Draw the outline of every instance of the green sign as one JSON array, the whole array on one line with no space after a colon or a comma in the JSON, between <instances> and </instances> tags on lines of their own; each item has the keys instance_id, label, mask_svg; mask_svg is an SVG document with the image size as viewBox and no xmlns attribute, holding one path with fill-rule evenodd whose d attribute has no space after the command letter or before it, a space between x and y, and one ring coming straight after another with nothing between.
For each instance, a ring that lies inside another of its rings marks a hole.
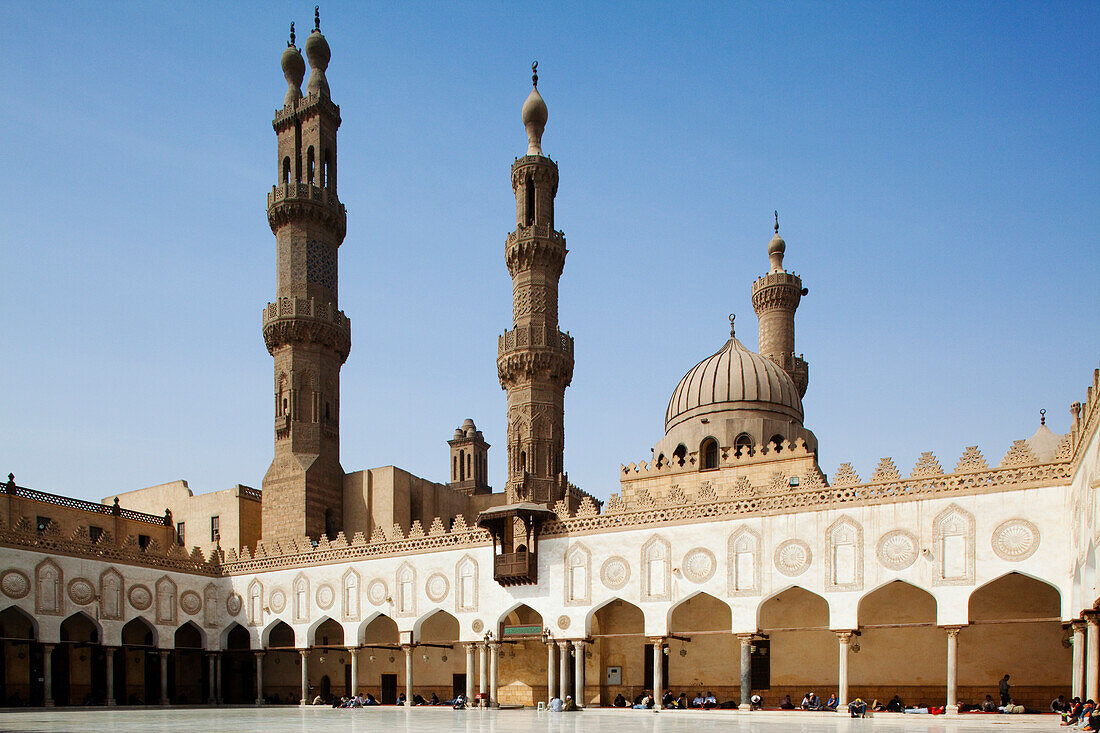
<instances>
[{"instance_id":1,"label":"green sign","mask_svg":"<svg viewBox=\"0 0 1100 733\"><path fill-rule=\"evenodd\" d=\"M525 626L507 626L503 627L503 635L506 639L508 637L525 636L541 636L543 632L542 626L538 625L527 625Z\"/></svg>"}]
</instances>

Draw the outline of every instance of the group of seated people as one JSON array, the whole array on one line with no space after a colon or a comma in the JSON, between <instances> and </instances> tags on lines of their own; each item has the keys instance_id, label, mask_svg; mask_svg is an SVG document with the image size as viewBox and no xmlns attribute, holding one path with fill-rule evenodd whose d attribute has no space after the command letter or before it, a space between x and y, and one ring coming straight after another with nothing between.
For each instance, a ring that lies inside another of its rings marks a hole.
<instances>
[{"instance_id":1,"label":"group of seated people","mask_svg":"<svg viewBox=\"0 0 1100 733\"><path fill-rule=\"evenodd\" d=\"M677 696L670 691L666 691L662 697L659 705L660 709L706 709L723 708L728 709L738 707L735 701L719 702L712 691L707 691L705 697L702 691L698 691L694 697L689 699L687 693L682 692ZM649 692L645 691L637 696L631 704L620 692L613 701L613 706L618 708L653 709L657 703Z\"/></svg>"},{"instance_id":2,"label":"group of seated people","mask_svg":"<svg viewBox=\"0 0 1100 733\"><path fill-rule=\"evenodd\" d=\"M823 702L819 696L814 692L810 690L803 698L801 702L797 707L802 710L819 711L827 710L834 711L837 709L838 701L835 694L831 693L826 701ZM784 710L792 710L796 708L789 694L784 696L779 707Z\"/></svg>"},{"instance_id":3,"label":"group of seated people","mask_svg":"<svg viewBox=\"0 0 1100 733\"><path fill-rule=\"evenodd\" d=\"M579 709L575 703L571 695L567 695L564 701L558 696L552 697L548 704L548 710L551 712L573 712Z\"/></svg>"},{"instance_id":4,"label":"group of seated people","mask_svg":"<svg viewBox=\"0 0 1100 733\"><path fill-rule=\"evenodd\" d=\"M332 698L326 699L319 695L312 700L312 705L325 705L330 704L334 708L354 708L376 706L381 704L370 692L365 695L359 694L349 697ZM435 706L446 705L458 709L465 709L467 705L467 700L464 694L460 693L452 699L446 700L440 700L437 694L433 692L427 700L420 694L413 694L411 706ZM396 706L405 706L407 702L406 693L400 693L396 700Z\"/></svg>"},{"instance_id":5,"label":"group of seated people","mask_svg":"<svg viewBox=\"0 0 1100 733\"><path fill-rule=\"evenodd\" d=\"M1077 696L1068 701L1061 695L1051 703L1051 710L1060 714L1062 719L1061 725L1078 728L1083 731L1095 731L1100 730L1100 713L1095 702L1090 698L1083 701Z\"/></svg>"}]
</instances>

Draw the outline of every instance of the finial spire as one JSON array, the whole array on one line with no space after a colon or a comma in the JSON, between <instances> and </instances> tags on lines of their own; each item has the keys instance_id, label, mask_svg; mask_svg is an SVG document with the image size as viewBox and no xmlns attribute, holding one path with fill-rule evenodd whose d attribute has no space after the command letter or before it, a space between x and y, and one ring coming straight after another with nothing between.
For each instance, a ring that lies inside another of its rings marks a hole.
<instances>
[{"instance_id":1,"label":"finial spire","mask_svg":"<svg viewBox=\"0 0 1100 733\"><path fill-rule=\"evenodd\" d=\"M537 72L537 61L531 63L533 87L522 108L521 113L522 120L527 132L529 144L527 155L542 155L541 140L548 117L548 109L537 88L538 77Z\"/></svg>"},{"instance_id":2,"label":"finial spire","mask_svg":"<svg viewBox=\"0 0 1100 733\"><path fill-rule=\"evenodd\" d=\"M734 328L735 314L730 313L729 317L730 331L730 337L733 338L735 337L735 326Z\"/></svg>"},{"instance_id":3,"label":"finial spire","mask_svg":"<svg viewBox=\"0 0 1100 733\"><path fill-rule=\"evenodd\" d=\"M774 212L775 217L775 221L774 230L777 235L779 231L779 223L778 212L776 209Z\"/></svg>"},{"instance_id":4,"label":"finial spire","mask_svg":"<svg viewBox=\"0 0 1100 733\"><path fill-rule=\"evenodd\" d=\"M1046 410L1041 408L1040 412L1041 418L1041 425L1045 425L1045 416Z\"/></svg>"},{"instance_id":5,"label":"finial spire","mask_svg":"<svg viewBox=\"0 0 1100 733\"><path fill-rule=\"evenodd\" d=\"M533 86L537 88L538 77L537 72L537 68L538 64L537 60L534 60L531 65L532 73L532 80Z\"/></svg>"},{"instance_id":6,"label":"finial spire","mask_svg":"<svg viewBox=\"0 0 1100 733\"><path fill-rule=\"evenodd\" d=\"M314 32L320 32L320 26L319 28L320 23L319 16L319 6L315 5L315 18L314 16L315 23Z\"/></svg>"},{"instance_id":7,"label":"finial spire","mask_svg":"<svg viewBox=\"0 0 1100 733\"><path fill-rule=\"evenodd\" d=\"M292 21L290 25L290 35L288 43L288 47L295 47L296 40L295 31L295 23Z\"/></svg>"}]
</instances>

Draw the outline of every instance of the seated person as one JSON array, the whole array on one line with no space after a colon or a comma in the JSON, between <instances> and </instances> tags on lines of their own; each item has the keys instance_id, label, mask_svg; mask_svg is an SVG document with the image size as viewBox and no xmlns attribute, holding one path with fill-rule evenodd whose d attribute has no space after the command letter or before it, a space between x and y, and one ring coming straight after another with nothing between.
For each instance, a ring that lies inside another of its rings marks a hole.
<instances>
[{"instance_id":1,"label":"seated person","mask_svg":"<svg viewBox=\"0 0 1100 733\"><path fill-rule=\"evenodd\" d=\"M372 693L368 693L364 702L364 706L375 706L379 705L379 703Z\"/></svg>"},{"instance_id":2,"label":"seated person","mask_svg":"<svg viewBox=\"0 0 1100 733\"><path fill-rule=\"evenodd\" d=\"M439 705L440 701L436 693L433 692L427 704L430 705Z\"/></svg>"},{"instance_id":3,"label":"seated person","mask_svg":"<svg viewBox=\"0 0 1100 733\"><path fill-rule=\"evenodd\" d=\"M784 697L779 707L784 710L791 710L795 709L795 706L791 700L790 695L788 694L784 696Z\"/></svg>"},{"instance_id":4,"label":"seated person","mask_svg":"<svg viewBox=\"0 0 1100 733\"><path fill-rule=\"evenodd\" d=\"M459 693L451 702L453 709L460 710L465 709L466 705L466 699L464 693Z\"/></svg>"},{"instance_id":5,"label":"seated person","mask_svg":"<svg viewBox=\"0 0 1100 733\"><path fill-rule=\"evenodd\" d=\"M803 698L799 706L802 710L808 710L810 705L810 697L812 693L807 693Z\"/></svg>"},{"instance_id":6,"label":"seated person","mask_svg":"<svg viewBox=\"0 0 1100 733\"><path fill-rule=\"evenodd\" d=\"M1051 702L1050 707L1051 712L1060 714L1068 711L1070 706L1070 702L1066 700L1064 695L1060 695Z\"/></svg>"},{"instance_id":7,"label":"seated person","mask_svg":"<svg viewBox=\"0 0 1100 733\"><path fill-rule=\"evenodd\" d=\"M1062 720L1062 725L1073 725L1079 718L1082 707L1082 703L1079 697L1074 697L1070 702L1069 709L1061 714Z\"/></svg>"},{"instance_id":8,"label":"seated person","mask_svg":"<svg viewBox=\"0 0 1100 733\"><path fill-rule=\"evenodd\" d=\"M834 693L830 693L830 695L824 706L825 710L835 711L837 707L838 703L838 699Z\"/></svg>"},{"instance_id":9,"label":"seated person","mask_svg":"<svg viewBox=\"0 0 1100 733\"><path fill-rule=\"evenodd\" d=\"M578 709L571 695L567 695L566 699L563 706L563 712L570 712L577 711Z\"/></svg>"},{"instance_id":10,"label":"seated person","mask_svg":"<svg viewBox=\"0 0 1100 733\"><path fill-rule=\"evenodd\" d=\"M653 700L647 692L641 696L641 701L636 703L633 707L635 709L649 709L653 707Z\"/></svg>"},{"instance_id":11,"label":"seated person","mask_svg":"<svg viewBox=\"0 0 1100 733\"><path fill-rule=\"evenodd\" d=\"M666 691L662 698L661 703L661 707L667 709L671 709L675 707L674 703L675 699L671 691Z\"/></svg>"},{"instance_id":12,"label":"seated person","mask_svg":"<svg viewBox=\"0 0 1100 733\"><path fill-rule=\"evenodd\" d=\"M750 699L750 710L763 710L763 704L762 697L758 694L753 694Z\"/></svg>"},{"instance_id":13,"label":"seated person","mask_svg":"<svg viewBox=\"0 0 1100 733\"><path fill-rule=\"evenodd\" d=\"M701 708L703 705L705 700L703 696L702 691L699 691L693 699L689 707L696 708Z\"/></svg>"},{"instance_id":14,"label":"seated person","mask_svg":"<svg viewBox=\"0 0 1100 733\"><path fill-rule=\"evenodd\" d=\"M718 706L718 702L716 698L711 691L708 691L706 696L703 702L703 709L712 709Z\"/></svg>"},{"instance_id":15,"label":"seated person","mask_svg":"<svg viewBox=\"0 0 1100 733\"><path fill-rule=\"evenodd\" d=\"M989 694L987 694L981 704L980 708L982 712L997 712L998 707L996 703Z\"/></svg>"},{"instance_id":16,"label":"seated person","mask_svg":"<svg viewBox=\"0 0 1100 733\"><path fill-rule=\"evenodd\" d=\"M620 693L616 695L616 696L613 702L613 706L618 708L622 708L627 706L627 702L623 695Z\"/></svg>"},{"instance_id":17,"label":"seated person","mask_svg":"<svg viewBox=\"0 0 1100 733\"><path fill-rule=\"evenodd\" d=\"M820 699L815 692L811 692L809 696L809 705L808 709L814 711L819 711L823 709L823 705Z\"/></svg>"},{"instance_id":18,"label":"seated person","mask_svg":"<svg viewBox=\"0 0 1100 733\"><path fill-rule=\"evenodd\" d=\"M858 717L861 718L865 718L868 707L867 703L860 698L857 698L849 703L848 708L851 717L854 718Z\"/></svg>"},{"instance_id":19,"label":"seated person","mask_svg":"<svg viewBox=\"0 0 1100 733\"><path fill-rule=\"evenodd\" d=\"M896 694L886 705L886 710L890 712L904 712L905 708L904 704L900 699L899 695Z\"/></svg>"},{"instance_id":20,"label":"seated person","mask_svg":"<svg viewBox=\"0 0 1100 733\"><path fill-rule=\"evenodd\" d=\"M406 697L404 691L397 696L396 705L400 706L404 706L406 703Z\"/></svg>"},{"instance_id":21,"label":"seated person","mask_svg":"<svg viewBox=\"0 0 1100 733\"><path fill-rule=\"evenodd\" d=\"M679 696L675 702L675 707L678 709L687 709L690 705L690 703L685 692L681 692Z\"/></svg>"},{"instance_id":22,"label":"seated person","mask_svg":"<svg viewBox=\"0 0 1100 733\"><path fill-rule=\"evenodd\" d=\"M414 693L412 703L415 706L422 706L427 704L424 698L418 693Z\"/></svg>"},{"instance_id":23,"label":"seated person","mask_svg":"<svg viewBox=\"0 0 1100 733\"><path fill-rule=\"evenodd\" d=\"M554 696L550 701L548 705L548 710L552 712L562 712L563 708L563 704L562 700L558 696Z\"/></svg>"}]
</instances>

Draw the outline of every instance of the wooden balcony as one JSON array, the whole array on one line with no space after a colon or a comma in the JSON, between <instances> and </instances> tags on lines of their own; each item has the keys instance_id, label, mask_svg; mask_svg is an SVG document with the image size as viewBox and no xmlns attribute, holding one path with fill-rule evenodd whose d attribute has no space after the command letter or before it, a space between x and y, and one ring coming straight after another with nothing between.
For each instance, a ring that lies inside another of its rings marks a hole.
<instances>
[{"instance_id":1,"label":"wooden balcony","mask_svg":"<svg viewBox=\"0 0 1100 733\"><path fill-rule=\"evenodd\" d=\"M537 557L532 553L524 551L494 555L494 579L503 586L530 584L537 584Z\"/></svg>"}]
</instances>

